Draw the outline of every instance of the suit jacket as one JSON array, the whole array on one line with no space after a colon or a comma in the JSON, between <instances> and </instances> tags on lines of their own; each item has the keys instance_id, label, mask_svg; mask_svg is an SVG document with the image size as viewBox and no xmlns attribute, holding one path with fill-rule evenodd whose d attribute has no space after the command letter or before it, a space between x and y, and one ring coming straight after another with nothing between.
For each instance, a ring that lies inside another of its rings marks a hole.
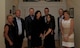
<instances>
[{"instance_id":1,"label":"suit jacket","mask_svg":"<svg viewBox=\"0 0 80 48\"><path fill-rule=\"evenodd\" d=\"M22 33L19 37L18 32L18 27L16 18L14 16L14 21L13 21L15 28L15 37L18 38L16 37L24 38L24 21L21 17L20 20L21 18L22 28Z\"/></svg>"},{"instance_id":2,"label":"suit jacket","mask_svg":"<svg viewBox=\"0 0 80 48\"><path fill-rule=\"evenodd\" d=\"M60 31L60 20L59 22L60 18L59 16L57 20L58 24L58 34ZM61 18L64 19L64 18L65 17Z\"/></svg>"},{"instance_id":3,"label":"suit jacket","mask_svg":"<svg viewBox=\"0 0 80 48\"><path fill-rule=\"evenodd\" d=\"M26 37L31 36L32 28L32 23L33 21L30 15L26 17L25 20L25 27L26 33Z\"/></svg>"},{"instance_id":4,"label":"suit jacket","mask_svg":"<svg viewBox=\"0 0 80 48\"><path fill-rule=\"evenodd\" d=\"M59 16L57 22L58 20L58 34L60 31L60 24L59 26L60 22L59 24L59 18L60 18Z\"/></svg>"}]
</instances>

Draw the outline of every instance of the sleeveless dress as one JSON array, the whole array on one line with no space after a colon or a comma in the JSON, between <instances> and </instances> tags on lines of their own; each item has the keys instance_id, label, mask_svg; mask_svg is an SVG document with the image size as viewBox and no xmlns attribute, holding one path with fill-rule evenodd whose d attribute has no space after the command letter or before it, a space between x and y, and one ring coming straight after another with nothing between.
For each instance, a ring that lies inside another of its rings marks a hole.
<instances>
[{"instance_id":1,"label":"sleeveless dress","mask_svg":"<svg viewBox=\"0 0 80 48\"><path fill-rule=\"evenodd\" d=\"M45 37L44 42L44 47L47 48L55 48L55 42L54 37L54 33L52 34L50 33ZM46 22L45 27L45 32L46 30L45 34L47 32L49 28L53 29L53 24L51 23L47 24Z\"/></svg>"},{"instance_id":2,"label":"sleeveless dress","mask_svg":"<svg viewBox=\"0 0 80 48\"><path fill-rule=\"evenodd\" d=\"M70 28L71 18L68 20L64 20L63 18L62 23L62 24L64 35L64 37L68 36L69 32L70 32ZM63 39L64 39L62 35L62 45L62 46L69 47L74 47L74 31L69 37L68 41L66 43Z\"/></svg>"},{"instance_id":3,"label":"sleeveless dress","mask_svg":"<svg viewBox=\"0 0 80 48\"><path fill-rule=\"evenodd\" d=\"M14 27L15 26L6 24L5 27L8 26L9 27L8 34L9 37L14 44ZM5 42L6 48L14 48L14 45L12 46L11 47L9 43L6 39L5 37ZM4 31L4 33L5 33L5 32Z\"/></svg>"}]
</instances>

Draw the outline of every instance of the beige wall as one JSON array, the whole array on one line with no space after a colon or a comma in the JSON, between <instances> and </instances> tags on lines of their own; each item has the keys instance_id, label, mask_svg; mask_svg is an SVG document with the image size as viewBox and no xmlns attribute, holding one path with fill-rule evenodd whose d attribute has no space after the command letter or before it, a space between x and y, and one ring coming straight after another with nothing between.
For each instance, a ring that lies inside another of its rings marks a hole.
<instances>
[{"instance_id":1,"label":"beige wall","mask_svg":"<svg viewBox=\"0 0 80 48\"><path fill-rule=\"evenodd\" d=\"M0 48L5 48L4 43L3 32L5 21L5 0L0 0Z\"/></svg>"},{"instance_id":2,"label":"beige wall","mask_svg":"<svg viewBox=\"0 0 80 48\"><path fill-rule=\"evenodd\" d=\"M75 44L76 44L76 48L80 48L80 37L79 36L80 35L80 27L79 26L80 25L80 19L79 18L80 18L80 10L79 9L80 9L80 6L79 3L80 3L80 0L67 0L67 6L68 8L74 7L74 16L76 17L74 19L75 20ZM8 1L6 1L7 2L7 4L5 4L5 0L1 0L0 5L1 7L0 7L0 10L1 12L0 12L0 48L5 48L5 45L4 45L4 37L3 37L4 24L5 24L5 14L9 14L9 9L11 9L12 5L15 5L14 3L16 3L17 6L17 1L15 0L16 2L13 3L13 0L8 0ZM5 6L7 6L5 7ZM5 9L6 8L6 9Z\"/></svg>"},{"instance_id":3,"label":"beige wall","mask_svg":"<svg viewBox=\"0 0 80 48\"><path fill-rule=\"evenodd\" d=\"M15 5L17 10L18 6L18 4L19 0L6 0L6 15L8 15L11 8L12 11L12 6Z\"/></svg>"},{"instance_id":4,"label":"beige wall","mask_svg":"<svg viewBox=\"0 0 80 48\"><path fill-rule=\"evenodd\" d=\"M19 4L19 0L14 0L14 4L16 7L17 10Z\"/></svg>"},{"instance_id":5,"label":"beige wall","mask_svg":"<svg viewBox=\"0 0 80 48\"><path fill-rule=\"evenodd\" d=\"M6 0L6 15L8 15L11 8L12 11L12 7L14 4L14 0Z\"/></svg>"},{"instance_id":6,"label":"beige wall","mask_svg":"<svg viewBox=\"0 0 80 48\"><path fill-rule=\"evenodd\" d=\"M12 5L14 5L13 0L1 0L0 5L1 6L0 9L0 48L5 48L4 39L3 33L4 29L4 27L6 20L5 21L6 15L10 14L9 13L9 10L12 9Z\"/></svg>"},{"instance_id":7,"label":"beige wall","mask_svg":"<svg viewBox=\"0 0 80 48\"><path fill-rule=\"evenodd\" d=\"M74 7L74 18L75 24L74 22L75 28L75 42L76 48L80 48L80 0L67 0L67 5L68 9L72 7Z\"/></svg>"}]
</instances>

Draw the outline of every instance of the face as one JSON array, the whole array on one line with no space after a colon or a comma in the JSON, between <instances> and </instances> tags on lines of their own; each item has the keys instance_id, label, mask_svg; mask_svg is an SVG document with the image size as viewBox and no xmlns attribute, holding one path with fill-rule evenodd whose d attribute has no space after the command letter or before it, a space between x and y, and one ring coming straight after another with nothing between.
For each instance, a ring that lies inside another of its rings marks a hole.
<instances>
[{"instance_id":1,"label":"face","mask_svg":"<svg viewBox=\"0 0 80 48\"><path fill-rule=\"evenodd\" d=\"M66 12L64 12L64 16L65 18L69 18L69 14Z\"/></svg>"},{"instance_id":2,"label":"face","mask_svg":"<svg viewBox=\"0 0 80 48\"><path fill-rule=\"evenodd\" d=\"M63 14L63 10L59 10L59 15L62 16Z\"/></svg>"},{"instance_id":3,"label":"face","mask_svg":"<svg viewBox=\"0 0 80 48\"><path fill-rule=\"evenodd\" d=\"M41 13L39 11L36 16L37 16L37 19L39 19L41 15Z\"/></svg>"},{"instance_id":4,"label":"face","mask_svg":"<svg viewBox=\"0 0 80 48\"><path fill-rule=\"evenodd\" d=\"M21 12L22 11L18 10L16 12L16 17L18 17L19 18L21 14Z\"/></svg>"},{"instance_id":5,"label":"face","mask_svg":"<svg viewBox=\"0 0 80 48\"><path fill-rule=\"evenodd\" d=\"M49 13L49 10L48 9L44 9L45 16L46 15L50 14Z\"/></svg>"},{"instance_id":6,"label":"face","mask_svg":"<svg viewBox=\"0 0 80 48\"><path fill-rule=\"evenodd\" d=\"M7 21L8 19L8 22L12 23L13 21L13 17L12 16L8 16Z\"/></svg>"},{"instance_id":7,"label":"face","mask_svg":"<svg viewBox=\"0 0 80 48\"><path fill-rule=\"evenodd\" d=\"M34 9L30 9L29 12L30 15L34 15Z\"/></svg>"},{"instance_id":8,"label":"face","mask_svg":"<svg viewBox=\"0 0 80 48\"><path fill-rule=\"evenodd\" d=\"M49 15L47 16L47 20L49 23L51 19Z\"/></svg>"}]
</instances>

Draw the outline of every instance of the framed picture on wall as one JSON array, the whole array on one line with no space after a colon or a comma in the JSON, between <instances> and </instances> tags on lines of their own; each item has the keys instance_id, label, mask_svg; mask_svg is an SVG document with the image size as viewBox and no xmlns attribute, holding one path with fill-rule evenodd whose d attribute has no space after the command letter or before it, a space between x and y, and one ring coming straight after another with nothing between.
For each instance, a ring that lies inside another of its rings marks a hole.
<instances>
[{"instance_id":1,"label":"framed picture on wall","mask_svg":"<svg viewBox=\"0 0 80 48\"><path fill-rule=\"evenodd\" d=\"M16 10L16 6L14 4L12 7L12 12L14 16Z\"/></svg>"},{"instance_id":2,"label":"framed picture on wall","mask_svg":"<svg viewBox=\"0 0 80 48\"><path fill-rule=\"evenodd\" d=\"M70 16L72 18L74 18L74 8L69 8Z\"/></svg>"}]
</instances>

